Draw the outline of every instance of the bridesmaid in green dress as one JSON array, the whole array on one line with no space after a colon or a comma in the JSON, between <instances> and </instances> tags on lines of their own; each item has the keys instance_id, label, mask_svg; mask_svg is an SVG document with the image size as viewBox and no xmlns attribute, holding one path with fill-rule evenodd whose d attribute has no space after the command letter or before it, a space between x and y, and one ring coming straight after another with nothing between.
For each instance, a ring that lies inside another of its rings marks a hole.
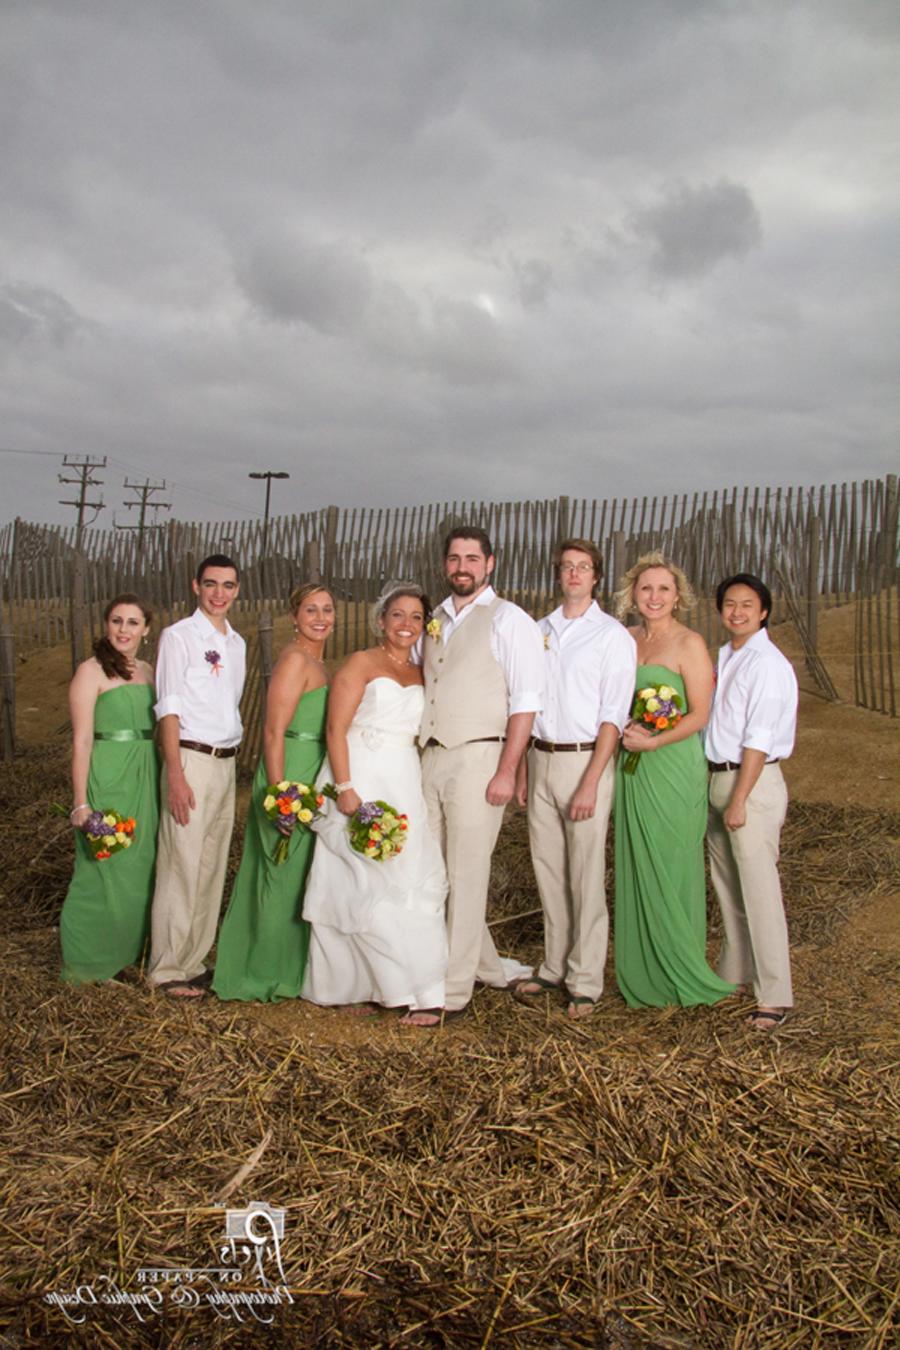
<instances>
[{"instance_id":1,"label":"bridesmaid in green dress","mask_svg":"<svg viewBox=\"0 0 900 1350\"><path fill-rule=\"evenodd\" d=\"M111 601L104 611L105 634L94 643L94 655L79 666L70 686L69 701L73 733L72 778L75 805L69 817L76 828L74 873L60 916L63 981L81 983L110 980L140 959L146 941L154 881L158 816L158 765L153 735L153 671L137 654L153 615L137 595L123 594ZM80 828L93 810L116 811L137 821L132 847L96 863Z\"/></svg>"},{"instance_id":2,"label":"bridesmaid in green dress","mask_svg":"<svg viewBox=\"0 0 900 1350\"><path fill-rule=\"evenodd\" d=\"M322 657L325 642L335 626L335 606L332 594L316 582L298 586L289 599L296 637L279 655L268 689L263 753L254 778L240 866L218 939L213 989L220 999L271 1001L300 996L309 944L309 926L302 916L302 899L315 841L314 833L297 827L290 836L288 860L278 866L272 861L279 834L261 808L267 785L284 780L314 784L324 756L327 679Z\"/></svg>"},{"instance_id":3,"label":"bridesmaid in green dress","mask_svg":"<svg viewBox=\"0 0 900 1350\"><path fill-rule=\"evenodd\" d=\"M641 753L634 775L624 773L625 754L618 760L615 803L615 969L620 990L630 1007L712 1004L734 993L734 986L720 979L706 963L706 904L703 848L707 819L707 768L699 734L708 720L713 688L713 669L703 638L678 621L674 615L696 603L683 571L659 552L644 555L626 575L616 596L618 618L636 610L642 620L634 635L637 646L637 689L668 684L682 696L686 711L676 727L657 733L630 722L623 735L624 751Z\"/></svg>"}]
</instances>

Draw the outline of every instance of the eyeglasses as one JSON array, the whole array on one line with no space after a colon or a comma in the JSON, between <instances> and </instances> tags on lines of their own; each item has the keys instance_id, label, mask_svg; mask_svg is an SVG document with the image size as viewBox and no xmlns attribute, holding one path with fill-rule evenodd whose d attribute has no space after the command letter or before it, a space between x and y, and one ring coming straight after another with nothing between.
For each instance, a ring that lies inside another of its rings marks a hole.
<instances>
[{"instance_id":1,"label":"eyeglasses","mask_svg":"<svg viewBox=\"0 0 900 1350\"><path fill-rule=\"evenodd\" d=\"M561 573L568 572L582 574L592 573L594 569L592 564L585 562L572 563L570 562L564 562L559 565L559 570Z\"/></svg>"}]
</instances>

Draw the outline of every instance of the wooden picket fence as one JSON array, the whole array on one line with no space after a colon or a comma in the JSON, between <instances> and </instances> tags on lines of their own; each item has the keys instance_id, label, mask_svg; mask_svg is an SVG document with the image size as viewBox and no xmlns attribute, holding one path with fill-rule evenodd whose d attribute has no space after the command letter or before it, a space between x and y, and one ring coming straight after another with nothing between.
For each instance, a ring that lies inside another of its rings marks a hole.
<instances>
[{"instance_id":1,"label":"wooden picket fence","mask_svg":"<svg viewBox=\"0 0 900 1350\"><path fill-rule=\"evenodd\" d=\"M181 616L190 606L190 582L199 561L211 552L233 555L241 565L241 596L235 607L236 627L252 635L260 616L283 613L290 590L302 579L326 579L339 601L339 656L368 642L368 609L389 579L414 578L437 598L442 590L442 541L449 528L462 522L481 525L495 542L497 589L533 613L546 611L553 588L552 554L561 539L574 535L595 541L605 561L600 601L607 608L620 575L644 552L658 547L681 563L702 600L692 621L712 646L719 632L712 598L719 578L733 571L751 571L766 579L774 594L773 624L790 617L797 625L814 674L818 609L857 601L854 699L861 706L897 716L895 667L900 651L897 596L898 479L893 474L882 479L815 487L739 488L670 496L590 500L565 497L525 502L457 501L406 507L335 507L269 519L265 554L263 522L171 522L144 532L87 529L77 549L75 530L16 521L0 530L0 654L10 642L18 651L69 641L74 662L84 657L106 601L120 591L136 591L152 603L160 626Z\"/></svg>"}]
</instances>

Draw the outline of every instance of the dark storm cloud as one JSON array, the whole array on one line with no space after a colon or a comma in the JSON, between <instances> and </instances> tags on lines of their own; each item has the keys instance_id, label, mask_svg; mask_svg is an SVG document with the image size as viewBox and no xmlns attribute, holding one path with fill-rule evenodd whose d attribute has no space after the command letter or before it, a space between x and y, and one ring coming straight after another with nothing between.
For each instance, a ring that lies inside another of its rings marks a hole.
<instances>
[{"instance_id":1,"label":"dark storm cloud","mask_svg":"<svg viewBox=\"0 0 900 1350\"><path fill-rule=\"evenodd\" d=\"M221 516L221 500L242 500L249 468L288 468L285 510L329 502L643 491L649 471L660 490L730 482L742 472L770 482L877 473L889 466L897 420L896 234L900 180L894 154L900 38L895 4L760 0L556 0L551 4L474 0L329 0L156 0L147 6L106 0L0 6L0 375L4 441L24 449L111 454L141 472L173 478L179 514ZM60 515L50 461L36 458L34 474L16 473L7 510Z\"/></svg>"},{"instance_id":2,"label":"dark storm cloud","mask_svg":"<svg viewBox=\"0 0 900 1350\"><path fill-rule=\"evenodd\" d=\"M740 258L761 242L762 230L759 215L746 188L738 184L722 181L694 186L683 183L674 184L665 190L659 202L638 213L635 218L635 229L655 244L651 260L652 268L663 277L678 278L701 277L725 257Z\"/></svg>"},{"instance_id":3,"label":"dark storm cloud","mask_svg":"<svg viewBox=\"0 0 900 1350\"><path fill-rule=\"evenodd\" d=\"M237 267L237 279L250 300L266 316L285 322L301 321L326 334L345 331L361 320L369 300L371 280L364 262L348 250L333 244L316 244L298 239L272 238L253 244Z\"/></svg>"}]
</instances>

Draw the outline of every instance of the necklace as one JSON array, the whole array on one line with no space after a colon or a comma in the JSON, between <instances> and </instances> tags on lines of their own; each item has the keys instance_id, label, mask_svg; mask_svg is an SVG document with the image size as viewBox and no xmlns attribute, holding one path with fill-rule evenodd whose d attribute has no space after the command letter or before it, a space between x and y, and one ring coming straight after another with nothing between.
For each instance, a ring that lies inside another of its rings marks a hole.
<instances>
[{"instance_id":1,"label":"necklace","mask_svg":"<svg viewBox=\"0 0 900 1350\"><path fill-rule=\"evenodd\" d=\"M390 652L385 644L381 644L386 656L396 665L403 667L409 666L411 663L410 657L403 661L396 657Z\"/></svg>"},{"instance_id":2,"label":"necklace","mask_svg":"<svg viewBox=\"0 0 900 1350\"><path fill-rule=\"evenodd\" d=\"M295 637L294 641L303 654L307 656L318 664L324 669L324 661L314 655L303 643L300 638Z\"/></svg>"}]
</instances>

